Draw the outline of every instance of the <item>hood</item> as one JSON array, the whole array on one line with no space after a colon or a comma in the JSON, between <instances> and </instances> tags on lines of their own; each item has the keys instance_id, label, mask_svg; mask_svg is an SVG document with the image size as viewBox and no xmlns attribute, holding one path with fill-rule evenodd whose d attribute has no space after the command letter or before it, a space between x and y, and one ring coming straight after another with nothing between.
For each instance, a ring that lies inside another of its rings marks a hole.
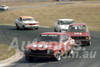
<instances>
[{"instance_id":1,"label":"hood","mask_svg":"<svg viewBox=\"0 0 100 67\"><path fill-rule=\"evenodd\" d=\"M30 24L34 23L32 24L36 23L40 23L36 21L23 21L23 23L28 24L32 23Z\"/></svg>"},{"instance_id":2,"label":"hood","mask_svg":"<svg viewBox=\"0 0 100 67\"><path fill-rule=\"evenodd\" d=\"M66 33L70 36L90 36L89 33L90 32L68 32Z\"/></svg>"},{"instance_id":3,"label":"hood","mask_svg":"<svg viewBox=\"0 0 100 67\"><path fill-rule=\"evenodd\" d=\"M63 29L68 29L69 25L60 25L60 28Z\"/></svg>"},{"instance_id":4,"label":"hood","mask_svg":"<svg viewBox=\"0 0 100 67\"><path fill-rule=\"evenodd\" d=\"M26 48L37 50L42 50L51 49L55 49L55 47L58 47L59 43L55 42L36 42L31 44L26 46Z\"/></svg>"}]
</instances>

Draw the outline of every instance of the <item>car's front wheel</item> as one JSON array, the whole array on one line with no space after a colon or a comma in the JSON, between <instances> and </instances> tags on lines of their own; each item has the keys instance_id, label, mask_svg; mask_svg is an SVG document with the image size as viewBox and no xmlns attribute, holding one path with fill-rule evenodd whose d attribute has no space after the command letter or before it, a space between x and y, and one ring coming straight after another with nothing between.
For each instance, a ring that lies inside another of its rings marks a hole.
<instances>
[{"instance_id":1,"label":"car's front wheel","mask_svg":"<svg viewBox=\"0 0 100 67\"><path fill-rule=\"evenodd\" d=\"M29 56L29 52L25 52L25 59L30 62L31 62L35 59L33 57Z\"/></svg>"},{"instance_id":2,"label":"car's front wheel","mask_svg":"<svg viewBox=\"0 0 100 67\"><path fill-rule=\"evenodd\" d=\"M25 26L23 24L22 29L25 30Z\"/></svg>"},{"instance_id":3,"label":"car's front wheel","mask_svg":"<svg viewBox=\"0 0 100 67\"><path fill-rule=\"evenodd\" d=\"M87 45L90 46L91 45L91 41L89 41Z\"/></svg>"},{"instance_id":4,"label":"car's front wheel","mask_svg":"<svg viewBox=\"0 0 100 67\"><path fill-rule=\"evenodd\" d=\"M34 29L38 30L40 28L38 27Z\"/></svg>"},{"instance_id":5,"label":"car's front wheel","mask_svg":"<svg viewBox=\"0 0 100 67\"><path fill-rule=\"evenodd\" d=\"M56 62L57 61L60 61L62 57L61 58L61 54L60 51L58 51L55 57Z\"/></svg>"},{"instance_id":6,"label":"car's front wheel","mask_svg":"<svg viewBox=\"0 0 100 67\"><path fill-rule=\"evenodd\" d=\"M68 52L68 56L72 56L74 54L74 50L72 49Z\"/></svg>"},{"instance_id":7,"label":"car's front wheel","mask_svg":"<svg viewBox=\"0 0 100 67\"><path fill-rule=\"evenodd\" d=\"M54 28L54 32L57 32L56 28Z\"/></svg>"},{"instance_id":8,"label":"car's front wheel","mask_svg":"<svg viewBox=\"0 0 100 67\"><path fill-rule=\"evenodd\" d=\"M25 59L30 62L34 61L33 60L33 58L27 55L25 55Z\"/></svg>"},{"instance_id":9,"label":"car's front wheel","mask_svg":"<svg viewBox=\"0 0 100 67\"><path fill-rule=\"evenodd\" d=\"M17 29L19 29L19 26L16 24Z\"/></svg>"}]
</instances>

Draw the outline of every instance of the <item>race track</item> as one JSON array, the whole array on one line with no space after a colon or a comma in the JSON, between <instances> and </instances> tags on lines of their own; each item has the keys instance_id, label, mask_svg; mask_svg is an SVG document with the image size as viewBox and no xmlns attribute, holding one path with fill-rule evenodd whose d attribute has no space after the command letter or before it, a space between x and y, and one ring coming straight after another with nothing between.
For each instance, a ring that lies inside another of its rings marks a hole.
<instances>
[{"instance_id":1,"label":"race track","mask_svg":"<svg viewBox=\"0 0 100 67\"><path fill-rule=\"evenodd\" d=\"M81 56L81 59L80 57L78 58L64 58L60 61L51 61L47 59L38 59L31 63L26 61L24 58L20 60L15 63L14 63L10 66L8 67L100 67L100 32L90 32L92 39L92 45L90 46L86 46L82 48L86 48L86 51L91 52L89 51L94 51L92 52L96 51L96 57L94 58L82 58L83 52L84 51L79 51L79 56ZM14 38L18 38L19 45L20 47L20 51L21 49L22 44L20 44L24 41L33 41L34 39L34 38L38 37L40 33L45 32L50 32L54 30L51 28L44 28L42 27L38 30L16 30L16 27L14 26L0 25L0 43L4 43L10 45L10 44Z\"/></svg>"}]
</instances>

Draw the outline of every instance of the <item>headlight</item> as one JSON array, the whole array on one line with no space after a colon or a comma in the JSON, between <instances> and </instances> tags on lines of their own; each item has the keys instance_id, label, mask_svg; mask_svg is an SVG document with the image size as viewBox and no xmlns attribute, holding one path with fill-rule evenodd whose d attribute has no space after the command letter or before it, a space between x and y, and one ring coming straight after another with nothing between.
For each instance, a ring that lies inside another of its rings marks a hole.
<instances>
[{"instance_id":1,"label":"headlight","mask_svg":"<svg viewBox=\"0 0 100 67\"><path fill-rule=\"evenodd\" d=\"M86 39L89 39L89 37L86 37Z\"/></svg>"},{"instance_id":2,"label":"headlight","mask_svg":"<svg viewBox=\"0 0 100 67\"><path fill-rule=\"evenodd\" d=\"M44 45L43 48L47 48L48 46L49 45Z\"/></svg>"},{"instance_id":3,"label":"headlight","mask_svg":"<svg viewBox=\"0 0 100 67\"><path fill-rule=\"evenodd\" d=\"M35 48L38 46L36 45L31 45Z\"/></svg>"},{"instance_id":4,"label":"headlight","mask_svg":"<svg viewBox=\"0 0 100 67\"><path fill-rule=\"evenodd\" d=\"M40 48L43 46L40 44L37 46Z\"/></svg>"}]
</instances>

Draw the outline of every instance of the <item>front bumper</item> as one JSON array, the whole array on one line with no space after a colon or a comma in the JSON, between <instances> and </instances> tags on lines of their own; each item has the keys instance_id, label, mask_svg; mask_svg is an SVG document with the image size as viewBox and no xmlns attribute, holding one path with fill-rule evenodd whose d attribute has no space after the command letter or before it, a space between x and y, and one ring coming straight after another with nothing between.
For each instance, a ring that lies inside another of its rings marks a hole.
<instances>
[{"instance_id":1,"label":"front bumper","mask_svg":"<svg viewBox=\"0 0 100 67\"><path fill-rule=\"evenodd\" d=\"M37 28L41 26L38 25L25 25L25 28Z\"/></svg>"},{"instance_id":2,"label":"front bumper","mask_svg":"<svg viewBox=\"0 0 100 67\"><path fill-rule=\"evenodd\" d=\"M54 57L54 51L52 50L30 50L30 54L29 52L28 55L35 58L50 58Z\"/></svg>"},{"instance_id":3,"label":"front bumper","mask_svg":"<svg viewBox=\"0 0 100 67\"><path fill-rule=\"evenodd\" d=\"M86 45L91 41L89 40L75 40L77 46L77 44L80 45L78 44L82 45Z\"/></svg>"}]
</instances>

